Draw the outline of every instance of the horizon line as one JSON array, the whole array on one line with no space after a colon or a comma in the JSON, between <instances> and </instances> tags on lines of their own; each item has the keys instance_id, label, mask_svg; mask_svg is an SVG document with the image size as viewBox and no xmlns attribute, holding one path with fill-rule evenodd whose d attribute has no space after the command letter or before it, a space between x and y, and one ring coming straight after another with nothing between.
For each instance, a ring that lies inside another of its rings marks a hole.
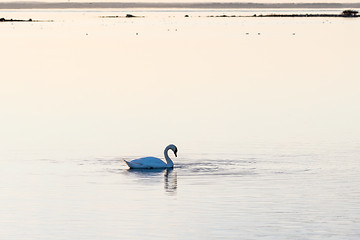
<instances>
[{"instance_id":1,"label":"horizon line","mask_svg":"<svg viewBox=\"0 0 360 240\"><path fill-rule=\"evenodd\" d=\"M35 1L31 2L0 2L0 9L77 9L112 8L114 9L119 8L159 8L166 9L164 8L193 9L263 9L286 9L284 8L293 9L299 9L303 8L308 9L312 9L316 8L320 9L333 8L360 8L360 2L356 3L321 3L317 2L309 3L266 3L244 2L111 2L113 1L103 2L46 2Z\"/></svg>"}]
</instances>

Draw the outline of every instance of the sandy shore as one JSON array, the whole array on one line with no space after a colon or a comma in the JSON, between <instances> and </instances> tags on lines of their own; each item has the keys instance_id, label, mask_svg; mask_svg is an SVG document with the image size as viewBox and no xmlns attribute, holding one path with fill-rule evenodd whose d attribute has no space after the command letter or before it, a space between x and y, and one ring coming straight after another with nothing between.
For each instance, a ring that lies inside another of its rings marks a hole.
<instances>
[{"instance_id":1,"label":"sandy shore","mask_svg":"<svg viewBox=\"0 0 360 240\"><path fill-rule=\"evenodd\" d=\"M164 9L168 8L183 9L262 9L275 9L288 8L297 9L304 8L308 9L333 8L360 8L360 3L280 3L276 4L258 3L239 3L227 2L219 3L221 2L205 3L200 2L194 3L158 3L154 2L150 3L134 2L60 2L56 3L44 2L0 2L0 9L81 9L90 9L95 8L99 9L114 8L112 9L120 8L128 9L135 8L155 8Z\"/></svg>"}]
</instances>

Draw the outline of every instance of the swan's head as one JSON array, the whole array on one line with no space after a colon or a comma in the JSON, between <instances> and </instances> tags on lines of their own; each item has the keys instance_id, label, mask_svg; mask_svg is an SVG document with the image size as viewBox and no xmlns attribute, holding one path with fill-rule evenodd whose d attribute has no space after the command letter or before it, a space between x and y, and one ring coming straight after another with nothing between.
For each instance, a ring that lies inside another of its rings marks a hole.
<instances>
[{"instance_id":1,"label":"swan's head","mask_svg":"<svg viewBox=\"0 0 360 240\"><path fill-rule=\"evenodd\" d=\"M171 144L167 147L170 149L174 152L175 157L177 157L177 151L178 151L176 146L172 144Z\"/></svg>"}]
</instances>

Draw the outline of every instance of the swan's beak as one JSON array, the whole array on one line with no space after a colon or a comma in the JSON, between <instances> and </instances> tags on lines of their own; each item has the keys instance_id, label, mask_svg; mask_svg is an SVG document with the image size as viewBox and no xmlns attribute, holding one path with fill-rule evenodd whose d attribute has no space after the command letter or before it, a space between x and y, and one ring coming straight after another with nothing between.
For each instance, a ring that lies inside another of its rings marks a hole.
<instances>
[{"instance_id":1,"label":"swan's beak","mask_svg":"<svg viewBox=\"0 0 360 240\"><path fill-rule=\"evenodd\" d=\"M174 152L175 156L176 158L177 156L177 152Z\"/></svg>"}]
</instances>

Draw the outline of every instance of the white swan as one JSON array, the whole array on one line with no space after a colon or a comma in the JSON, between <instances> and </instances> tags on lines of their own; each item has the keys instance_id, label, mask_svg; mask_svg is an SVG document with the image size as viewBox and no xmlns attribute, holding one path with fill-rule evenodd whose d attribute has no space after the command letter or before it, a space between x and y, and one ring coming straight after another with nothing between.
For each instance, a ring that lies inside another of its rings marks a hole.
<instances>
[{"instance_id":1,"label":"white swan","mask_svg":"<svg viewBox=\"0 0 360 240\"><path fill-rule=\"evenodd\" d=\"M128 161L124 160L125 163L132 169L144 169L165 168L173 168L174 165L173 162L168 155L168 150L170 150L171 149L174 153L175 157L177 157L177 148L175 145L171 144L166 147L164 151L164 155L166 162L166 163L160 159L159 158L151 157L147 157L131 160L133 161Z\"/></svg>"}]
</instances>

